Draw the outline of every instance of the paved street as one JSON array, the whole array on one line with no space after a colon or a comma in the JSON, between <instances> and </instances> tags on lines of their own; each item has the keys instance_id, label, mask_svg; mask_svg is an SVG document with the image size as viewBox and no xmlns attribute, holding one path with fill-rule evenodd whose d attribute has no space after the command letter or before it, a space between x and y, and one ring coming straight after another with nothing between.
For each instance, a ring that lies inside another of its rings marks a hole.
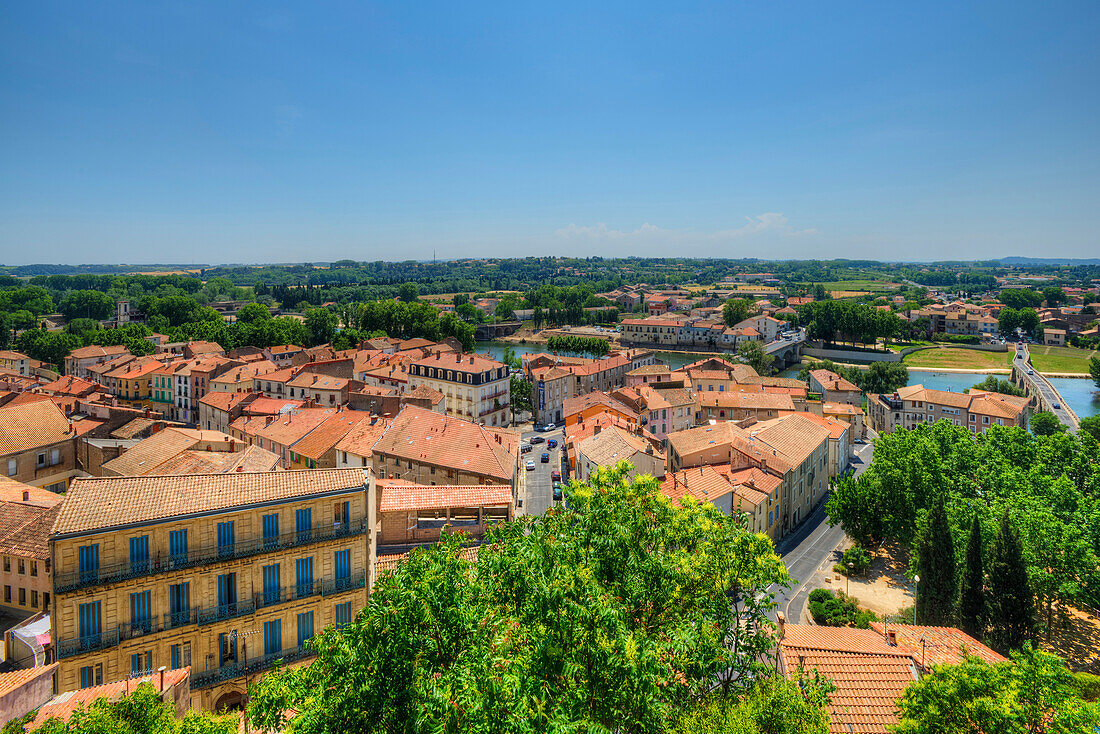
<instances>
[{"instance_id":1,"label":"paved street","mask_svg":"<svg viewBox=\"0 0 1100 734\"><path fill-rule=\"evenodd\" d=\"M549 432L528 431L521 434L522 442L530 442L531 438L538 436L547 439L543 443L535 444L530 452L522 455L521 486L520 496L523 500L522 514L541 515L552 505L553 499L551 472L556 469L562 472L563 480L566 475L562 465L563 453L561 442L564 437L563 430L559 428ZM558 441L558 447L549 450L546 442L551 439ZM535 468L532 472L525 469L527 460L535 461ZM550 453L550 463L541 463L541 457L543 453Z\"/></svg>"},{"instance_id":2,"label":"paved street","mask_svg":"<svg viewBox=\"0 0 1100 734\"><path fill-rule=\"evenodd\" d=\"M788 621L798 623L807 604L809 592L815 587L813 580L815 572L824 567L827 571L840 558L834 553L846 536L841 527L827 524L824 500L799 528L777 544L777 551L784 561L794 583L790 589L778 589L776 595L777 611L783 611ZM869 466L873 455L873 445L869 443L864 445L857 445L852 463L856 477Z\"/></svg>"}]
</instances>

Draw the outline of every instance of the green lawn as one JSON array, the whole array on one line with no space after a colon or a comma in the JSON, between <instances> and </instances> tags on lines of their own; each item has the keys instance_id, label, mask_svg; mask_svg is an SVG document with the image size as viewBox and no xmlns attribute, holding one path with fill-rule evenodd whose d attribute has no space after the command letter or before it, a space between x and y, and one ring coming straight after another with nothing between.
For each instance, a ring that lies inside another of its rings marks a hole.
<instances>
[{"instance_id":1,"label":"green lawn","mask_svg":"<svg viewBox=\"0 0 1100 734\"><path fill-rule=\"evenodd\" d=\"M1090 357L1100 355L1100 352L1070 347L1041 346L1035 345L1030 347L1031 361L1034 368L1041 372L1062 373L1088 373Z\"/></svg>"},{"instance_id":2,"label":"green lawn","mask_svg":"<svg viewBox=\"0 0 1100 734\"><path fill-rule=\"evenodd\" d=\"M904 364L908 367L916 367L962 369L1011 369L1012 352L991 352L959 348L939 348L919 351L904 357Z\"/></svg>"},{"instance_id":3,"label":"green lawn","mask_svg":"<svg viewBox=\"0 0 1100 734\"><path fill-rule=\"evenodd\" d=\"M865 279L861 280L829 281L820 283L826 290L847 291L860 291L883 292L891 291L897 288L900 284L883 280L870 280ZM804 287L812 285L807 283L803 283Z\"/></svg>"}]
</instances>

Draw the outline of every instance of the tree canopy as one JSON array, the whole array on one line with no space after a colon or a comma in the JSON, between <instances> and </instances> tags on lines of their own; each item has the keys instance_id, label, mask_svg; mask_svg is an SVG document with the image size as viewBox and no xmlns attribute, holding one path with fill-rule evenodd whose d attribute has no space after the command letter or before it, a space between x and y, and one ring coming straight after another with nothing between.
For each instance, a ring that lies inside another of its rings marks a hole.
<instances>
[{"instance_id":1,"label":"tree canopy","mask_svg":"<svg viewBox=\"0 0 1100 734\"><path fill-rule=\"evenodd\" d=\"M679 508L661 495L653 477L627 478L628 465L599 469L588 483L567 487L568 507L494 526L475 561L453 535L436 546L414 551L398 568L379 579L366 607L347 630L328 629L311 643L319 655L309 666L269 674L253 688L251 713L256 726L299 734L424 731L497 733L545 731L660 732L715 685L734 693L766 671L763 659L775 645L765 613L774 606L768 586L790 581L768 538L749 533L738 519L692 501Z\"/></svg>"}]
</instances>

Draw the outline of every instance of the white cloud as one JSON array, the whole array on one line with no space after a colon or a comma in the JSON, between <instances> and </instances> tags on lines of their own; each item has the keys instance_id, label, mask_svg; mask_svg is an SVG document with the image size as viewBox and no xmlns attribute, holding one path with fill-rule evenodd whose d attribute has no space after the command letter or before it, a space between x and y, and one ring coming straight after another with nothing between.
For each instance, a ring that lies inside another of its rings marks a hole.
<instances>
[{"instance_id":1,"label":"white cloud","mask_svg":"<svg viewBox=\"0 0 1100 734\"><path fill-rule=\"evenodd\" d=\"M711 231L698 231L687 229L666 229L646 222L634 230L615 229L602 222L589 226L573 224L555 231L556 237L573 240L587 240L595 242L625 242L672 244L713 243L763 235L790 237L809 236L819 234L818 229L794 229L782 213L764 213L757 216L746 217L746 224L740 227Z\"/></svg>"}]
</instances>

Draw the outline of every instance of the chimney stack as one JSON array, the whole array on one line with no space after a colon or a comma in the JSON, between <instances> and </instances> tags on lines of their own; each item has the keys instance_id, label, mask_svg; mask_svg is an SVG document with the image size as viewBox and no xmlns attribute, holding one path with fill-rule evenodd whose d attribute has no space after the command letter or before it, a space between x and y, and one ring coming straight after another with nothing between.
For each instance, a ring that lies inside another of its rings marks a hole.
<instances>
[{"instance_id":1,"label":"chimney stack","mask_svg":"<svg viewBox=\"0 0 1100 734\"><path fill-rule=\"evenodd\" d=\"M778 636L780 640L784 639L785 633L785 628L786 620L784 612L778 612L777 616Z\"/></svg>"},{"instance_id":2,"label":"chimney stack","mask_svg":"<svg viewBox=\"0 0 1100 734\"><path fill-rule=\"evenodd\" d=\"M158 691L163 693L165 686L165 672L166 668L162 666L157 670L158 676Z\"/></svg>"}]
</instances>

